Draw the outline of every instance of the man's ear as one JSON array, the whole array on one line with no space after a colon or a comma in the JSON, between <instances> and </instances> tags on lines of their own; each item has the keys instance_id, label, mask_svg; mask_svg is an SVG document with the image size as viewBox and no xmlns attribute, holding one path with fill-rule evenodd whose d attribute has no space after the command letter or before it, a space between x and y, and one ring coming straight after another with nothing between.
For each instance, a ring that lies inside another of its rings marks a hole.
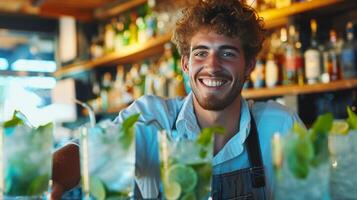
<instances>
[{"instance_id":1,"label":"man's ear","mask_svg":"<svg viewBox=\"0 0 357 200\"><path fill-rule=\"evenodd\" d=\"M181 67L182 71L186 73L187 74L188 74L189 68L189 59L187 55L183 55L182 57L181 55Z\"/></svg>"},{"instance_id":2,"label":"man's ear","mask_svg":"<svg viewBox=\"0 0 357 200\"><path fill-rule=\"evenodd\" d=\"M245 78L248 78L249 77L251 73L254 69L256 63L256 59L254 57L253 59L249 59L251 60L247 62L246 68L244 73Z\"/></svg>"}]
</instances>

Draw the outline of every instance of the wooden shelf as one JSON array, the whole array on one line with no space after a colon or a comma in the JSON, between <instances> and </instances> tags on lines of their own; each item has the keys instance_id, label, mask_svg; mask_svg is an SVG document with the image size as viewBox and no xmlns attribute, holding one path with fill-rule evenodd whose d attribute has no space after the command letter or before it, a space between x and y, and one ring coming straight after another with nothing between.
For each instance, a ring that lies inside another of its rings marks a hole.
<instances>
[{"instance_id":1,"label":"wooden shelf","mask_svg":"<svg viewBox=\"0 0 357 200\"><path fill-rule=\"evenodd\" d=\"M253 99L260 98L264 98L280 96L293 95L310 94L314 93L329 92L335 91L342 90L357 88L357 79L351 79L349 80L341 80L328 83L321 83L309 85L297 86L299 85L285 86L278 86L274 88L251 89L241 91L244 98Z\"/></svg>"},{"instance_id":2,"label":"wooden shelf","mask_svg":"<svg viewBox=\"0 0 357 200\"><path fill-rule=\"evenodd\" d=\"M138 61L150 56L156 55L164 50L164 44L170 41L171 37L171 33L149 40L147 43L134 45L123 49L123 52L117 53L112 53L99 58L88 61L83 62L65 66L55 72L54 74L56 77L60 77L66 74L68 75L77 73L99 67L103 67L113 65L124 64Z\"/></svg>"},{"instance_id":3,"label":"wooden shelf","mask_svg":"<svg viewBox=\"0 0 357 200\"><path fill-rule=\"evenodd\" d=\"M141 5L147 2L149 0L128 0L128 1L120 3L118 3L115 5L107 5L103 7L99 8L94 11L94 17L98 19L103 19L111 17L119 14Z\"/></svg>"},{"instance_id":4,"label":"wooden shelf","mask_svg":"<svg viewBox=\"0 0 357 200\"><path fill-rule=\"evenodd\" d=\"M171 33L151 39L147 43L143 44L139 44L130 47L126 49L119 53L112 53L96 59L66 66L63 67L54 73L55 77L60 77L64 75L69 75L77 73L82 71L89 70L94 68L135 62L149 56L155 55L163 51L163 45L171 40ZM277 9L267 10L269 11L260 12L259 15L264 18L267 28L270 28L282 25L287 23L290 16L308 11L317 9L328 6L331 6L347 0L313 0L304 2L296 3L290 6ZM132 0L114 7L116 13L132 8L146 2L148 0Z\"/></svg>"},{"instance_id":5,"label":"wooden shelf","mask_svg":"<svg viewBox=\"0 0 357 200\"><path fill-rule=\"evenodd\" d=\"M261 12L259 14L264 20L267 26L269 27L269 24L273 23L278 20L280 20L283 18L287 18L293 15L299 14L305 12L322 8L327 6L331 6L344 1L342 0L310 0L312 1L307 1L296 3L290 6L276 9L273 9Z\"/></svg>"}]
</instances>

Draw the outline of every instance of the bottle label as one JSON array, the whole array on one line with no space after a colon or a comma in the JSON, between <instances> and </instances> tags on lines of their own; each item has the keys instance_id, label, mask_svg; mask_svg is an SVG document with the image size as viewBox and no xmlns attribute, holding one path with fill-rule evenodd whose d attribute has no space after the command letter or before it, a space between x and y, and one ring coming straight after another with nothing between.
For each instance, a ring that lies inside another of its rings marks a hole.
<instances>
[{"instance_id":1,"label":"bottle label","mask_svg":"<svg viewBox=\"0 0 357 200\"><path fill-rule=\"evenodd\" d=\"M318 51L316 50L307 50L305 53L305 74L307 79L317 79L320 75L320 55Z\"/></svg>"},{"instance_id":2,"label":"bottle label","mask_svg":"<svg viewBox=\"0 0 357 200\"><path fill-rule=\"evenodd\" d=\"M266 66L266 83L267 87L273 87L277 84L278 80L278 68L274 61L267 61Z\"/></svg>"},{"instance_id":3,"label":"bottle label","mask_svg":"<svg viewBox=\"0 0 357 200\"><path fill-rule=\"evenodd\" d=\"M355 67L357 67L357 51L353 51L353 49L346 49L342 51L341 56L341 63L343 78L351 78L356 76L356 71Z\"/></svg>"}]
</instances>

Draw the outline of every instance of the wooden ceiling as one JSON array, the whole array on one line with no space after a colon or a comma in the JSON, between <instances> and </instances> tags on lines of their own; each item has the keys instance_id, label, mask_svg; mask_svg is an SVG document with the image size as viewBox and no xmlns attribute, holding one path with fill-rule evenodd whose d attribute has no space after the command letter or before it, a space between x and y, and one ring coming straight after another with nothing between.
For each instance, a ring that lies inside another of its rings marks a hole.
<instances>
[{"instance_id":1,"label":"wooden ceiling","mask_svg":"<svg viewBox=\"0 0 357 200\"><path fill-rule=\"evenodd\" d=\"M0 0L0 12L5 13L9 13L39 15L45 17L58 17L67 15L72 16L80 20L86 21L92 19L95 10L104 6L110 5L110 4L123 2L128 0Z\"/></svg>"}]
</instances>

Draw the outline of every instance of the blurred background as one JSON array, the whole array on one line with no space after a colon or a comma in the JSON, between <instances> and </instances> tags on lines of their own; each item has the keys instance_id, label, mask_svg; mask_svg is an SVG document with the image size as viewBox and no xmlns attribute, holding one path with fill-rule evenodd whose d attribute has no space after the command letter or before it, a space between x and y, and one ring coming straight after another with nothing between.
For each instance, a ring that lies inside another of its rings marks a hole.
<instances>
[{"instance_id":1,"label":"blurred background","mask_svg":"<svg viewBox=\"0 0 357 200\"><path fill-rule=\"evenodd\" d=\"M51 121L56 121L56 141L60 143L72 138L77 127L88 121L88 112L74 103L74 98L87 103L95 110L97 120L113 119L119 111L144 94L151 94L167 97L185 96L190 90L186 76L181 72L179 54L170 40L175 20L180 16L182 7L194 1L180 0L0 0L0 122L10 118L15 110L21 110L35 125ZM274 100L286 105L297 112L308 127L318 115L327 112L332 112L335 118L346 118L346 106L350 106L356 111L357 97L357 46L356 42L357 0L246 0L247 3L258 10L260 16L264 18L267 31L264 47L258 57L256 67L244 89L243 96L257 101Z\"/></svg>"}]
</instances>

